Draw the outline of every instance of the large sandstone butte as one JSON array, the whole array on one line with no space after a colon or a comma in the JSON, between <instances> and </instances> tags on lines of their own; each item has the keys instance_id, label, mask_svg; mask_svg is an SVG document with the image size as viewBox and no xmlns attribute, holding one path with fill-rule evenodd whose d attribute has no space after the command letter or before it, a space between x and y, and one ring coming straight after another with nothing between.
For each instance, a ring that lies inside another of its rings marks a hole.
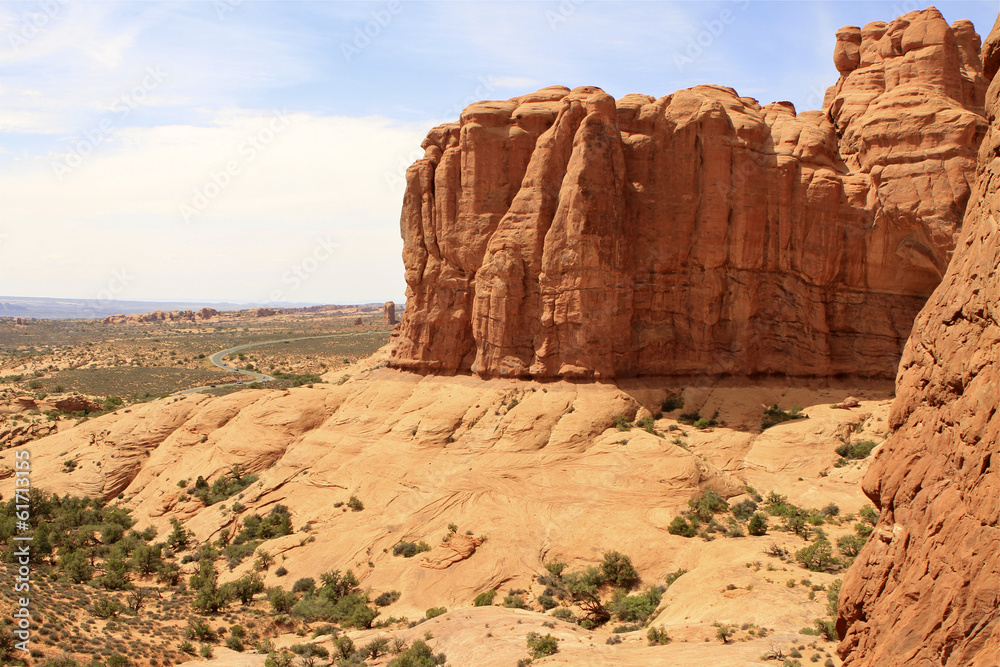
<instances>
[{"instance_id":1,"label":"large sandstone butte","mask_svg":"<svg viewBox=\"0 0 1000 667\"><path fill-rule=\"evenodd\" d=\"M878 528L843 581L837 630L843 639L839 649L847 665L1000 665L1000 572L1000 418L997 394L1000 376L1000 92L1000 18L983 48L984 74L992 82L986 95L990 130L980 148L977 179L953 260L942 282L918 316L901 362L890 420L892 434L864 478L864 491L881 510Z\"/></svg>"},{"instance_id":2,"label":"large sandstone butte","mask_svg":"<svg viewBox=\"0 0 1000 667\"><path fill-rule=\"evenodd\" d=\"M459 122L433 128L424 142L425 156L409 168L401 222L409 298L390 366L418 371L535 378L712 375L842 376L892 378L914 318L947 267L970 193L976 150L986 130L979 38L968 20L948 25L935 8L883 22L839 30L834 58L841 78L827 93L823 110L797 113L789 102L762 105L723 86L696 86L659 99L632 93L617 101L598 88L553 86L511 100L476 103L464 109Z\"/></svg>"}]
</instances>

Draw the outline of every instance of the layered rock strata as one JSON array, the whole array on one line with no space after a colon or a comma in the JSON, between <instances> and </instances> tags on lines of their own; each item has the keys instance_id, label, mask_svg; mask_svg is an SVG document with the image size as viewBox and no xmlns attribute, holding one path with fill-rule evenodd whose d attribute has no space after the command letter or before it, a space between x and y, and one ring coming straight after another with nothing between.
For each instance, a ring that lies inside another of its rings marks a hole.
<instances>
[{"instance_id":1,"label":"layered rock strata","mask_svg":"<svg viewBox=\"0 0 1000 667\"><path fill-rule=\"evenodd\" d=\"M986 97L990 129L980 149L976 184L953 259L942 282L918 316L899 369L897 392L890 418L892 433L864 479L864 491L881 510L878 527L844 579L837 627L843 641L838 649L847 665L911 666L932 665L992 666L1000 662L1000 419L998 411L1000 376L1000 98L1000 18L983 47L984 73L992 81Z\"/></svg>"},{"instance_id":2,"label":"layered rock strata","mask_svg":"<svg viewBox=\"0 0 1000 667\"><path fill-rule=\"evenodd\" d=\"M409 168L401 221L408 301L390 366L426 372L472 371L483 376L608 378L641 375L755 375L892 377L914 317L945 272L969 195L977 148L987 127L982 114L984 87L977 36L967 20L949 26L933 7L886 23L840 30L834 57L842 77L827 93L823 110L797 113L789 102L762 105L727 88L701 85L659 99L633 93L616 101L598 88L553 86L512 100L476 103L464 109L459 122L433 128L424 142L425 156Z\"/></svg>"}]
</instances>

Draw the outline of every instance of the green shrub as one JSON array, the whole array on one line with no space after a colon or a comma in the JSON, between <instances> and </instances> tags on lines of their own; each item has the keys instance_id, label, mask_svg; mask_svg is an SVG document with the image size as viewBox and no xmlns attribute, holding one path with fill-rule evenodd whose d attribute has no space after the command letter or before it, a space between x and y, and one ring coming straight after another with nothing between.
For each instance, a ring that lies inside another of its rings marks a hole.
<instances>
[{"instance_id":1,"label":"green shrub","mask_svg":"<svg viewBox=\"0 0 1000 667\"><path fill-rule=\"evenodd\" d=\"M356 512L361 511L364 509L363 503L357 497L352 495L347 503L347 505L351 510Z\"/></svg>"},{"instance_id":2,"label":"green shrub","mask_svg":"<svg viewBox=\"0 0 1000 667\"><path fill-rule=\"evenodd\" d=\"M483 606L492 606L496 593L495 589L478 594L474 600L474 606L478 607Z\"/></svg>"},{"instance_id":3,"label":"green shrub","mask_svg":"<svg viewBox=\"0 0 1000 667\"><path fill-rule=\"evenodd\" d=\"M672 396L665 399L661 404L661 409L664 413L668 412L672 412L678 409L683 408L684 404L683 396L678 396L674 397Z\"/></svg>"},{"instance_id":4,"label":"green shrub","mask_svg":"<svg viewBox=\"0 0 1000 667\"><path fill-rule=\"evenodd\" d=\"M706 490L703 495L694 498L688 501L689 506L694 514L703 522L707 522L711 521L715 514L729 510L728 502L719 494L712 490Z\"/></svg>"},{"instance_id":5,"label":"green shrub","mask_svg":"<svg viewBox=\"0 0 1000 667\"><path fill-rule=\"evenodd\" d=\"M636 422L635 426L639 427L652 434L655 434L655 421L654 417L650 416L646 416Z\"/></svg>"},{"instance_id":6,"label":"green shrub","mask_svg":"<svg viewBox=\"0 0 1000 667\"><path fill-rule=\"evenodd\" d=\"M852 460L863 459L869 456L872 450L879 444L869 440L852 443L844 443L836 448L836 453L845 459Z\"/></svg>"},{"instance_id":7,"label":"green shrub","mask_svg":"<svg viewBox=\"0 0 1000 667\"><path fill-rule=\"evenodd\" d=\"M697 533L697 529L693 526L682 516L678 515L673 520L668 527L668 531L670 534L679 535L685 537L694 537Z\"/></svg>"},{"instance_id":8,"label":"green shrub","mask_svg":"<svg viewBox=\"0 0 1000 667\"><path fill-rule=\"evenodd\" d=\"M531 632L526 636L526 641L530 656L535 659L555 654L558 650L558 639L549 634L542 637L537 633Z\"/></svg>"},{"instance_id":9,"label":"green shrub","mask_svg":"<svg viewBox=\"0 0 1000 667\"><path fill-rule=\"evenodd\" d=\"M507 595L502 602L502 606L506 608L512 608L523 609L527 608L527 603L520 595Z\"/></svg>"},{"instance_id":10,"label":"green shrub","mask_svg":"<svg viewBox=\"0 0 1000 667\"><path fill-rule=\"evenodd\" d=\"M617 591L608 607L609 611L620 621L635 623L644 623L655 611L666 588L660 587L650 587L643 594L626 596L622 591Z\"/></svg>"},{"instance_id":11,"label":"green shrub","mask_svg":"<svg viewBox=\"0 0 1000 667\"><path fill-rule=\"evenodd\" d=\"M818 634L824 637L828 641L838 641L838 637L834 621L832 621L821 619L815 619L814 624Z\"/></svg>"},{"instance_id":12,"label":"green shrub","mask_svg":"<svg viewBox=\"0 0 1000 667\"><path fill-rule=\"evenodd\" d=\"M306 578L301 578L295 582L292 588L292 592L297 593L312 593L315 589L315 580L311 577L304 577Z\"/></svg>"},{"instance_id":13,"label":"green shrub","mask_svg":"<svg viewBox=\"0 0 1000 667\"><path fill-rule=\"evenodd\" d=\"M827 614L832 617L836 617L838 612L838 605L839 595L842 583L842 579L836 579L827 589Z\"/></svg>"},{"instance_id":14,"label":"green shrub","mask_svg":"<svg viewBox=\"0 0 1000 667\"><path fill-rule=\"evenodd\" d=\"M832 547L828 540L822 539L796 552L795 559L806 568L812 571L822 572L825 571L835 571L839 569L840 563L838 559L833 556Z\"/></svg>"},{"instance_id":15,"label":"green shrub","mask_svg":"<svg viewBox=\"0 0 1000 667\"><path fill-rule=\"evenodd\" d=\"M731 508L733 516L740 521L746 521L750 519L758 507L757 503L752 500L748 499L738 503Z\"/></svg>"},{"instance_id":16,"label":"green shrub","mask_svg":"<svg viewBox=\"0 0 1000 667\"><path fill-rule=\"evenodd\" d=\"M669 643L671 639L666 629L662 628L651 627L647 634L648 643L652 646L657 645L664 645Z\"/></svg>"},{"instance_id":17,"label":"green shrub","mask_svg":"<svg viewBox=\"0 0 1000 667\"><path fill-rule=\"evenodd\" d=\"M761 427L764 430L777 424L792 420L808 418L808 415L803 414L801 406L794 406L791 410L787 412L781 409L776 403L766 408L763 416Z\"/></svg>"},{"instance_id":18,"label":"green shrub","mask_svg":"<svg viewBox=\"0 0 1000 667\"><path fill-rule=\"evenodd\" d=\"M552 609L558 606L558 603L555 598L550 595L545 594L538 596L538 602L542 609L548 611L546 610Z\"/></svg>"},{"instance_id":19,"label":"green shrub","mask_svg":"<svg viewBox=\"0 0 1000 667\"><path fill-rule=\"evenodd\" d=\"M409 649L402 652L396 657L388 663L388 667L433 667L439 665L444 665L447 661L446 656L442 653L434 655L428 645L423 640L415 640Z\"/></svg>"},{"instance_id":20,"label":"green shrub","mask_svg":"<svg viewBox=\"0 0 1000 667\"><path fill-rule=\"evenodd\" d=\"M406 541L396 544L393 548L393 556L402 556L406 558L410 558L422 552L430 551L431 547L421 540L419 543L415 543Z\"/></svg>"},{"instance_id":21,"label":"green shrub","mask_svg":"<svg viewBox=\"0 0 1000 667\"><path fill-rule=\"evenodd\" d=\"M432 619L438 616L445 614L448 610L443 606L441 607L436 607L430 608L425 611L425 619Z\"/></svg>"},{"instance_id":22,"label":"green shrub","mask_svg":"<svg viewBox=\"0 0 1000 667\"><path fill-rule=\"evenodd\" d=\"M873 527L877 525L879 515L872 505L866 503L859 511L859 518L865 523Z\"/></svg>"},{"instance_id":23,"label":"green shrub","mask_svg":"<svg viewBox=\"0 0 1000 667\"><path fill-rule=\"evenodd\" d=\"M605 580L612 585L628 589L633 588L639 581L639 576L632 563L629 557L616 551L604 552L601 568L602 574Z\"/></svg>"},{"instance_id":24,"label":"green shrub","mask_svg":"<svg viewBox=\"0 0 1000 667\"><path fill-rule=\"evenodd\" d=\"M619 431L627 431L631 429L632 425L628 418L624 415L620 415L615 418L615 425Z\"/></svg>"},{"instance_id":25,"label":"green shrub","mask_svg":"<svg viewBox=\"0 0 1000 667\"><path fill-rule=\"evenodd\" d=\"M124 610L124 606L113 598L99 598L93 602L93 615L102 619L111 619L115 618Z\"/></svg>"},{"instance_id":26,"label":"green shrub","mask_svg":"<svg viewBox=\"0 0 1000 667\"><path fill-rule=\"evenodd\" d=\"M243 519L243 528L233 540L233 545L239 545L256 540L266 540L290 534L293 532L290 514L286 506L277 504L265 518L256 513Z\"/></svg>"},{"instance_id":27,"label":"green shrub","mask_svg":"<svg viewBox=\"0 0 1000 667\"><path fill-rule=\"evenodd\" d=\"M837 545L838 549L844 556L852 559L857 556L861 549L866 544L866 539L858 535L847 535L837 539Z\"/></svg>"},{"instance_id":28,"label":"green shrub","mask_svg":"<svg viewBox=\"0 0 1000 667\"><path fill-rule=\"evenodd\" d=\"M668 587L674 583L680 577L689 571L685 569L679 569L674 572L667 575L666 580L666 584Z\"/></svg>"},{"instance_id":29,"label":"green shrub","mask_svg":"<svg viewBox=\"0 0 1000 667\"><path fill-rule=\"evenodd\" d=\"M575 623L577 622L577 618L570 609L562 607L554 610L551 615L554 617L564 621Z\"/></svg>"},{"instance_id":30,"label":"green shrub","mask_svg":"<svg viewBox=\"0 0 1000 667\"><path fill-rule=\"evenodd\" d=\"M383 607L391 605L400 599L401 595L400 591L389 591L381 594L375 598L374 603L377 606Z\"/></svg>"},{"instance_id":31,"label":"green shrub","mask_svg":"<svg viewBox=\"0 0 1000 667\"><path fill-rule=\"evenodd\" d=\"M756 536L760 536L767 533L767 519L760 513L756 511L751 518L748 525L748 531L750 535Z\"/></svg>"}]
</instances>

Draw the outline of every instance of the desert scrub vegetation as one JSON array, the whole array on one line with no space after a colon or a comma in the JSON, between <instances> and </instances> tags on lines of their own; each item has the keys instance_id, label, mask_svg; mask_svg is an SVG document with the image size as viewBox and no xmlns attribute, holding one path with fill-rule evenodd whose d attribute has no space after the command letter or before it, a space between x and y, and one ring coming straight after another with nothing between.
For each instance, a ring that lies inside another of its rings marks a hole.
<instances>
[{"instance_id":1,"label":"desert scrub vegetation","mask_svg":"<svg viewBox=\"0 0 1000 667\"><path fill-rule=\"evenodd\" d=\"M402 556L405 558L411 558L420 553L430 551L431 547L424 541L422 540L417 543L406 541L398 543L393 547L393 556Z\"/></svg>"},{"instance_id":2,"label":"desert scrub vegetation","mask_svg":"<svg viewBox=\"0 0 1000 667\"><path fill-rule=\"evenodd\" d=\"M681 512L667 527L668 533L689 538L699 536L706 540L712 540L719 536L737 538L745 535L762 536L773 530L793 533L801 538L815 542L796 553L796 560L805 567L818 571L836 571L850 563L860 550L877 521L877 515L869 505L861 510L862 521L855 525L855 534L838 538L836 542L837 555L822 526L828 524L839 526L854 517L841 517L839 507L832 502L822 509L800 508L788 502L787 497L771 492L766 499L751 487L746 487L747 498L731 506L716 492L709 490L689 500L689 509ZM773 526L768 518L781 522ZM791 556L787 553L783 553L783 559Z\"/></svg>"},{"instance_id":3,"label":"desert scrub vegetation","mask_svg":"<svg viewBox=\"0 0 1000 667\"><path fill-rule=\"evenodd\" d=\"M867 458L878 443L870 440L863 440L861 441L844 443L838 446L835 450L840 457L835 463L835 467L842 467L848 464L852 460L861 460Z\"/></svg>"},{"instance_id":4,"label":"desert scrub vegetation","mask_svg":"<svg viewBox=\"0 0 1000 667\"><path fill-rule=\"evenodd\" d=\"M496 590L491 590L478 594L473 601L473 605L477 607L484 606L488 606L492 605L496 595Z\"/></svg>"},{"instance_id":5,"label":"desert scrub vegetation","mask_svg":"<svg viewBox=\"0 0 1000 667\"><path fill-rule=\"evenodd\" d=\"M717 409L709 420L700 415L700 411L694 411L680 414L677 419L678 422L687 425L700 429L705 429L720 425L721 422L718 421L719 412Z\"/></svg>"},{"instance_id":6,"label":"desert scrub vegetation","mask_svg":"<svg viewBox=\"0 0 1000 667\"><path fill-rule=\"evenodd\" d=\"M549 634L542 636L534 632L529 632L526 638L526 642L530 657L536 659L552 655L558 652L558 639Z\"/></svg>"},{"instance_id":7,"label":"desert scrub vegetation","mask_svg":"<svg viewBox=\"0 0 1000 667\"><path fill-rule=\"evenodd\" d=\"M539 605L560 620L578 623L587 630L609 622L613 617L625 622L644 623L655 611L666 587L655 586L635 595L628 594L639 584L640 579L629 557L616 551L604 552L603 560L600 566L591 566L581 571L567 572L566 563L556 562L546 564L547 574L538 576L538 582L546 587L544 592L539 598ZM580 619L568 608L560 605L560 601L579 607L585 615Z\"/></svg>"},{"instance_id":8,"label":"desert scrub vegetation","mask_svg":"<svg viewBox=\"0 0 1000 667\"><path fill-rule=\"evenodd\" d=\"M802 413L802 407L797 405L792 407L790 411L782 410L777 404L773 404L765 408L761 424L761 429L765 430L775 425L788 421L808 418L808 415Z\"/></svg>"},{"instance_id":9,"label":"desert scrub vegetation","mask_svg":"<svg viewBox=\"0 0 1000 667\"><path fill-rule=\"evenodd\" d=\"M232 467L227 475L217 479L210 486L201 475L196 479L193 490L189 493L200 500L207 506L212 505L228 498L242 491L258 480L258 476L250 474L245 474L238 464Z\"/></svg>"}]
</instances>

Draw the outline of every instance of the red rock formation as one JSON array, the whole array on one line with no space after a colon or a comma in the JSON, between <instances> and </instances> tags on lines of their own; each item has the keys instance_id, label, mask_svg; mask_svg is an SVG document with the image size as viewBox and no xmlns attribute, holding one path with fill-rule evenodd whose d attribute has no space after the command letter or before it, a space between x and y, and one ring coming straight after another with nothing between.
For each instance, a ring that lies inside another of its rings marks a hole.
<instances>
[{"instance_id":1,"label":"red rock formation","mask_svg":"<svg viewBox=\"0 0 1000 667\"><path fill-rule=\"evenodd\" d=\"M591 377L692 374L892 377L915 314L942 277L969 195L976 148L985 130L978 39L967 20L949 27L933 7L884 24L841 29L834 58L842 77L828 94L824 110L796 113L790 103L760 104L727 88L700 85L659 99L633 94L616 101L599 89L552 87L504 102L482 102L465 108L458 123L433 128L424 142L425 156L409 169L401 221L408 303L390 366L446 373L470 369L484 376Z\"/></svg>"},{"instance_id":2,"label":"red rock formation","mask_svg":"<svg viewBox=\"0 0 1000 667\"><path fill-rule=\"evenodd\" d=\"M219 311L206 307L196 312L189 310L160 311L138 314L117 314L109 316L103 320L103 324L109 325L114 324L139 324L154 323L166 321L182 321L193 322L197 320L207 320L219 316Z\"/></svg>"},{"instance_id":3,"label":"red rock formation","mask_svg":"<svg viewBox=\"0 0 1000 667\"><path fill-rule=\"evenodd\" d=\"M997 388L1000 384L1000 227L1000 75L1000 18L982 50L985 79L993 79L986 96L990 129L980 148L977 179L953 259L942 282L916 320L900 366L892 412L890 438L865 475L864 490L881 511L877 530L844 578L837 629L843 640L838 650L847 665L929 665L994 666L1000 663L1000 428Z\"/></svg>"},{"instance_id":4,"label":"red rock formation","mask_svg":"<svg viewBox=\"0 0 1000 667\"><path fill-rule=\"evenodd\" d=\"M383 322L385 326L395 326L398 322L395 313L395 305L393 301L389 301L384 303L384 318Z\"/></svg>"}]
</instances>

